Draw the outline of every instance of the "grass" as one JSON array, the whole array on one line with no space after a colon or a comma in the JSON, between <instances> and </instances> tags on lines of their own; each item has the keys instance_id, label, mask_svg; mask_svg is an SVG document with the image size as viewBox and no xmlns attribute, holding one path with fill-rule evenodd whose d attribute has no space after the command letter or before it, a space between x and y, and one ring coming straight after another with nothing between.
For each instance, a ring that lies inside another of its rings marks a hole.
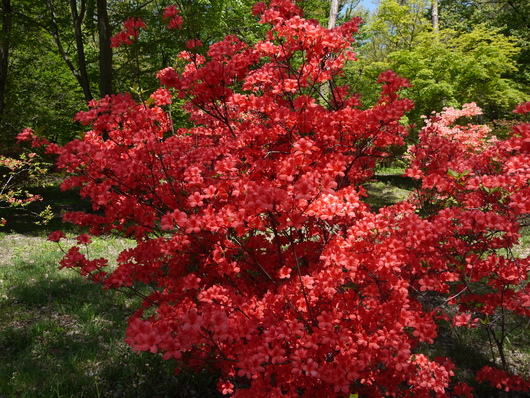
<instances>
[{"instance_id":1,"label":"grass","mask_svg":"<svg viewBox=\"0 0 530 398\"><path fill-rule=\"evenodd\" d=\"M151 354L135 354L123 341L127 318L139 307L138 298L111 291L102 292L101 287L88 282L70 270L59 270L57 264L62 255L55 244L42 237L26 236L18 234L3 234L0 238L0 364L0 397L209 397L218 395L213 387L216 378L211 374L193 375L185 373L175 377L174 371L176 364ZM112 257L127 246L128 242L122 239L95 239L96 255L106 254Z\"/></svg>"},{"instance_id":2,"label":"grass","mask_svg":"<svg viewBox=\"0 0 530 398\"><path fill-rule=\"evenodd\" d=\"M521 258L525 257L530 256L530 225L525 225L521 230L521 237L519 241L519 245L515 248L514 249L514 253L517 257Z\"/></svg>"},{"instance_id":3,"label":"grass","mask_svg":"<svg viewBox=\"0 0 530 398\"><path fill-rule=\"evenodd\" d=\"M382 207L391 205L403 200L407 199L411 192L411 187L407 186L408 181L398 181L403 179L397 176L395 177L377 177L377 179L363 185L368 195L366 202L370 205L372 209L376 210ZM401 183L401 186L396 184Z\"/></svg>"},{"instance_id":4,"label":"grass","mask_svg":"<svg viewBox=\"0 0 530 398\"><path fill-rule=\"evenodd\" d=\"M59 229L74 237L80 232L73 225L61 222L63 212L89 210L91 206L73 191L62 192L56 183L33 189L33 193L40 194L46 201L32 203L27 209L0 209L0 218L5 217L8 223L0 232L0 364L0 398L23 397L172 397L192 398L221 396L214 387L218 377L212 373L195 374L185 371L175 375L176 362L162 360L161 356L148 353L135 354L124 341L127 319L141 304L139 298L112 291L102 291L101 286L92 284L71 270L58 270L58 264L63 255L57 244L47 241L47 234ZM124 249L133 243L123 238L94 238L90 248L91 257L114 258ZM35 225L36 216L51 202L54 216L48 225Z\"/></svg>"},{"instance_id":5,"label":"grass","mask_svg":"<svg viewBox=\"0 0 530 398\"><path fill-rule=\"evenodd\" d=\"M411 178L403 176L405 168L396 166L387 166L376 169L376 174L373 179L364 185L368 195L365 199L372 209L376 210L382 207L392 205L400 201L407 199L412 191L416 188L416 182Z\"/></svg>"}]
</instances>

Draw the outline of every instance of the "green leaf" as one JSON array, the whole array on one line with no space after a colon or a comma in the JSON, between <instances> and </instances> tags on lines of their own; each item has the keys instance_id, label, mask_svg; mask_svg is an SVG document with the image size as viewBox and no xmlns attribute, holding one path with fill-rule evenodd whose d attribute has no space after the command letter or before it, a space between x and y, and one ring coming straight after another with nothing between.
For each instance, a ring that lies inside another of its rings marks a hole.
<instances>
[{"instance_id":1,"label":"green leaf","mask_svg":"<svg viewBox=\"0 0 530 398\"><path fill-rule=\"evenodd\" d=\"M458 179L459 175L459 173L451 169L448 169L447 174L452 177L456 179Z\"/></svg>"}]
</instances>

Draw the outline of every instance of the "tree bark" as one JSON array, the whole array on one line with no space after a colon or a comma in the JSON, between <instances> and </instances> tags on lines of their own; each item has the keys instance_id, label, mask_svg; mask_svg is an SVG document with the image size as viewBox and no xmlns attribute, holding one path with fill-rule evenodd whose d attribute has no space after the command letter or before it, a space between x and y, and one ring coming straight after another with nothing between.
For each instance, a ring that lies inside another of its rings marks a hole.
<instances>
[{"instance_id":1,"label":"tree bark","mask_svg":"<svg viewBox=\"0 0 530 398\"><path fill-rule=\"evenodd\" d=\"M432 13L431 11L432 23L433 31L436 32L440 31L439 30L439 24L438 5L438 0L432 0Z\"/></svg>"},{"instance_id":2,"label":"tree bark","mask_svg":"<svg viewBox=\"0 0 530 398\"><path fill-rule=\"evenodd\" d=\"M0 114L0 122L2 121L5 111L5 105L6 97L5 99L9 61L10 39L10 34L12 27L12 17L11 0L2 0L2 25L0 41Z\"/></svg>"},{"instance_id":3,"label":"tree bark","mask_svg":"<svg viewBox=\"0 0 530 398\"><path fill-rule=\"evenodd\" d=\"M331 0L330 12L328 22L327 28L332 29L336 27L339 9L339 0ZM332 91L332 81L330 81L326 84L323 84L320 88L320 96L325 102L329 102L329 98Z\"/></svg>"},{"instance_id":4,"label":"tree bark","mask_svg":"<svg viewBox=\"0 0 530 398\"><path fill-rule=\"evenodd\" d=\"M339 0L331 0L331 5L328 23L328 29L331 29L335 28L337 21L339 9Z\"/></svg>"},{"instance_id":5,"label":"tree bark","mask_svg":"<svg viewBox=\"0 0 530 398\"><path fill-rule=\"evenodd\" d=\"M112 57L113 57L111 45L111 29L107 9L107 0L97 0L97 12L99 36L99 82L100 96L102 98L113 93L112 82L113 75L112 70Z\"/></svg>"},{"instance_id":6,"label":"tree bark","mask_svg":"<svg viewBox=\"0 0 530 398\"><path fill-rule=\"evenodd\" d=\"M86 58L84 50L84 45L82 31L82 21L83 21L86 8L86 4L85 0L81 0L81 10L78 12L76 0L70 0L70 5L76 45L77 55L77 61L79 73L79 80L86 100L90 102L93 98L90 88L90 83L86 67Z\"/></svg>"}]
</instances>

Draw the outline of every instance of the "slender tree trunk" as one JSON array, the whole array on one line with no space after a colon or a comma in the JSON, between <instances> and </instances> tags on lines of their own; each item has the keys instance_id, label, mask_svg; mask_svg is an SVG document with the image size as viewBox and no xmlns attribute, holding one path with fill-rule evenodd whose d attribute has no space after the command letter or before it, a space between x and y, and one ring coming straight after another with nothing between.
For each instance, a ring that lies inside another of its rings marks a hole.
<instances>
[{"instance_id":1,"label":"slender tree trunk","mask_svg":"<svg viewBox=\"0 0 530 398\"><path fill-rule=\"evenodd\" d=\"M5 104L6 100L5 96L6 90L9 61L10 39L10 34L12 27L12 19L11 0L2 0L2 24L0 40L0 123L1 123L5 113Z\"/></svg>"},{"instance_id":2,"label":"slender tree trunk","mask_svg":"<svg viewBox=\"0 0 530 398\"><path fill-rule=\"evenodd\" d=\"M337 21L339 9L339 0L331 0L331 5L328 23L328 29L331 29L335 28Z\"/></svg>"},{"instance_id":3,"label":"slender tree trunk","mask_svg":"<svg viewBox=\"0 0 530 398\"><path fill-rule=\"evenodd\" d=\"M331 0L330 12L328 22L327 29L332 29L336 27L339 9L339 0ZM330 81L326 84L323 84L320 88L320 96L325 102L329 102L329 98L332 91L332 81Z\"/></svg>"},{"instance_id":4,"label":"slender tree trunk","mask_svg":"<svg viewBox=\"0 0 530 398\"><path fill-rule=\"evenodd\" d=\"M432 16L431 14L432 20L432 24L433 30L434 32L438 32L439 28L439 24L438 5L438 0L432 0Z\"/></svg>"},{"instance_id":5,"label":"slender tree trunk","mask_svg":"<svg viewBox=\"0 0 530 398\"><path fill-rule=\"evenodd\" d=\"M82 31L82 21L83 21L86 8L86 4L85 0L81 0L81 10L78 12L76 0L70 0L70 5L72 16L72 20L74 27L74 31L77 54L77 61L79 73L79 81L83 90L85 100L89 101L93 99L93 97L90 88L90 83L86 67L86 58L84 50L84 45Z\"/></svg>"},{"instance_id":6,"label":"slender tree trunk","mask_svg":"<svg viewBox=\"0 0 530 398\"><path fill-rule=\"evenodd\" d=\"M113 93L112 82L112 57L113 57L111 45L111 31L107 9L107 0L97 0L97 11L99 35L99 70L100 74L99 79L99 83L100 95L102 98Z\"/></svg>"},{"instance_id":7,"label":"slender tree trunk","mask_svg":"<svg viewBox=\"0 0 530 398\"><path fill-rule=\"evenodd\" d=\"M62 58L78 82L83 91L85 99L88 101L93 99L90 89L88 77L85 69L83 72L80 65L78 70L75 66L70 58L64 48L59 34L59 30L53 6L50 0L45 1L51 17L51 27L49 30L56 44L59 53ZM80 47L83 49L83 60L82 65L85 65L84 59L84 47ZM74 15L77 15L77 8L71 11L75 11ZM75 0L71 0L71 4L75 5ZM79 60L79 53L78 58Z\"/></svg>"}]
</instances>

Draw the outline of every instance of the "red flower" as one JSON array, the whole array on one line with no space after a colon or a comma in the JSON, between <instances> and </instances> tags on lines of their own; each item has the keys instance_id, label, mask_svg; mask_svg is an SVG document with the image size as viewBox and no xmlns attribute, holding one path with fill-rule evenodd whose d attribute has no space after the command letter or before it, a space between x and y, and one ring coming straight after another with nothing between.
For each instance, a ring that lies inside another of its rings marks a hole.
<instances>
[{"instance_id":1,"label":"red flower","mask_svg":"<svg viewBox=\"0 0 530 398\"><path fill-rule=\"evenodd\" d=\"M118 47L123 44L130 45L134 42L138 40L139 32L141 28L145 28L145 23L139 18L128 18L124 25L125 29L121 31L117 34L111 37L111 47Z\"/></svg>"},{"instance_id":2,"label":"red flower","mask_svg":"<svg viewBox=\"0 0 530 398\"><path fill-rule=\"evenodd\" d=\"M274 0L253 7L270 29L262 41L252 46L232 35L210 46L206 56L187 51L180 54L179 72L169 67L157 73L162 86L152 96L157 106L149 106L126 95L113 95L93 102L75 118L90 128L83 138L52 149L58 156L58 167L68 174L61 188L76 189L93 204L93 212L70 212L63 218L89 230L91 234L118 232L134 238L136 244L120 253L114 267L101 259L89 260L78 245L70 249L61 263L110 288L148 287L149 294L129 322L126 341L133 349L162 354L164 359L174 358L196 370L211 367L220 373L219 389L225 393L257 397L288 396L328 397L338 395L422 397L472 394L469 388L453 379L455 371L450 359L430 359L422 349L436 340L441 322L448 327L475 327L500 309L530 317L528 287L530 260L507 255L520 238L520 222L530 213L529 124L519 124L505 141L493 139L484 125L460 125L461 118L481 114L476 104L446 109L427 119L415 145L408 148L409 174L417 183L415 194L399 203L373 210L361 199L380 159L389 159L409 131L401 122L413 103L399 95L408 82L391 71L382 72L380 100L367 109L347 86L341 86L343 65L352 58L353 32L357 29L358 19L331 30L302 18L300 9L288 0ZM502 389L527 391L527 380L485 368L478 377ZM131 19L113 43L136 41L143 23ZM172 93L182 100L185 116L178 114L180 129L173 128L170 102ZM180 17L174 6L164 12L170 26L179 25ZM87 244L91 238L80 234L77 245ZM49 237L56 242L65 236L60 230ZM334 87L323 99L323 85ZM434 302L443 303L443 310L431 307Z\"/></svg>"},{"instance_id":3,"label":"red flower","mask_svg":"<svg viewBox=\"0 0 530 398\"><path fill-rule=\"evenodd\" d=\"M175 5L169 5L165 10L164 14L164 18L169 19L168 28L171 29L175 29L173 28L179 29L181 28L183 21L182 17L179 14L179 12Z\"/></svg>"},{"instance_id":4,"label":"red flower","mask_svg":"<svg viewBox=\"0 0 530 398\"><path fill-rule=\"evenodd\" d=\"M59 242L62 238L66 238L66 235L61 231L54 231L56 232L52 232L48 237L48 240L54 242Z\"/></svg>"},{"instance_id":5,"label":"red flower","mask_svg":"<svg viewBox=\"0 0 530 398\"><path fill-rule=\"evenodd\" d=\"M92 243L91 237L87 234L82 234L77 237L77 243L80 244L88 244Z\"/></svg>"}]
</instances>

